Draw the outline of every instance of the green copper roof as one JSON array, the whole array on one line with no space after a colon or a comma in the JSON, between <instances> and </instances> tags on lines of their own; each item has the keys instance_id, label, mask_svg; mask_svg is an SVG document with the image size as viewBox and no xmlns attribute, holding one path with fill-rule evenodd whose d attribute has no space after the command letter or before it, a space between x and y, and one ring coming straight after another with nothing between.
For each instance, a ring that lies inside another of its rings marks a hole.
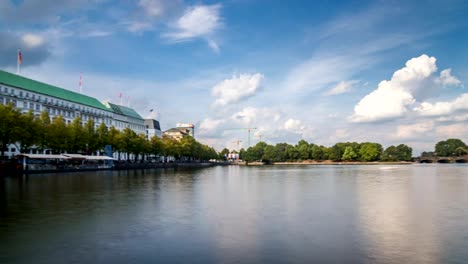
<instances>
[{"instance_id":1,"label":"green copper roof","mask_svg":"<svg viewBox=\"0 0 468 264\"><path fill-rule=\"evenodd\" d=\"M110 107L115 113L120 114L125 116L129 116L138 119L143 119L135 110L124 106L118 105L112 103L106 102L108 103L104 103Z\"/></svg>"},{"instance_id":2,"label":"green copper roof","mask_svg":"<svg viewBox=\"0 0 468 264\"><path fill-rule=\"evenodd\" d=\"M97 108L105 110L110 110L101 103L96 99L85 95L61 88L40 82L17 75L6 72L0 70L0 83L14 87L54 97L88 106Z\"/></svg>"}]
</instances>

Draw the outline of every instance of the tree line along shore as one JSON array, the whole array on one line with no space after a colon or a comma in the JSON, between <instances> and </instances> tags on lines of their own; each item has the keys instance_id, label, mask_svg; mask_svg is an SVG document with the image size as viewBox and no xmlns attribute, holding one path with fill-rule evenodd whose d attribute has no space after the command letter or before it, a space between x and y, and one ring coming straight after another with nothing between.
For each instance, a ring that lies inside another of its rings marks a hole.
<instances>
[{"instance_id":1,"label":"tree line along shore","mask_svg":"<svg viewBox=\"0 0 468 264\"><path fill-rule=\"evenodd\" d=\"M377 161L388 162L408 162L413 160L411 147L404 144L383 148L381 144L372 142L340 142L330 147L309 143L302 139L295 145L284 143L270 145L265 142L259 142L254 146L238 151L232 151L226 148L219 153L212 147L200 143L190 136L184 138L179 141L166 136L147 139L144 134L139 135L129 128L120 131L114 127L108 128L104 123L96 127L92 119L85 123L77 116L71 123L67 124L62 116L58 116L51 121L49 114L45 111L39 116L34 116L33 112L22 113L11 105L0 105L0 133L1 157L4 158L4 149L10 144L16 144L21 153L27 153L33 146L37 151L49 150L53 153L75 153L90 154L103 153L106 145L110 145L120 161L120 154L126 154L124 159L146 160L150 157L171 157L175 160L227 160L230 153L238 153L240 159L249 162L259 161L268 163L289 162L320 162L324 161L339 162L373 162ZM450 157L468 154L468 147L461 139L448 139L435 144L434 151L423 152L421 157Z\"/></svg>"},{"instance_id":2,"label":"tree line along shore","mask_svg":"<svg viewBox=\"0 0 468 264\"><path fill-rule=\"evenodd\" d=\"M412 148L404 144L400 144L396 146L390 146L384 149L381 144L370 142L356 143L358 142L340 142L330 147L327 147L310 143L304 140L300 140L296 145L292 145L285 143L279 143L275 145L270 145L264 142L259 142L254 146L247 149L242 149L238 152L241 159L246 162L281 163L295 163L304 164L311 163L330 164L340 162L346 162L350 163L361 162L410 162L414 160L412 153ZM433 151L423 152L421 158L446 157L456 157L468 154L468 148L462 140L458 139L449 139L436 143ZM229 153L229 149L222 149L221 154Z\"/></svg>"}]
</instances>

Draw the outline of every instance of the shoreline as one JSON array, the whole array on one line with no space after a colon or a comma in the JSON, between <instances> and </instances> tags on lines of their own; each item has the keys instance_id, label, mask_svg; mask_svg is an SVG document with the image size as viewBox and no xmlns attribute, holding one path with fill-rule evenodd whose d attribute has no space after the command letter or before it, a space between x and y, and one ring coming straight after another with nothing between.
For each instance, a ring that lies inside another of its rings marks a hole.
<instances>
[{"instance_id":1,"label":"shoreline","mask_svg":"<svg viewBox=\"0 0 468 264\"><path fill-rule=\"evenodd\" d=\"M251 162L246 164L245 162L239 163L236 164L238 165L249 166L259 166L280 165L404 165L421 164L418 162L407 162L403 161L393 162L384 162L380 161L372 162L362 162L358 161L348 162L336 162L328 160L324 161L311 161L289 162L274 162L269 164L261 162Z\"/></svg>"}]
</instances>

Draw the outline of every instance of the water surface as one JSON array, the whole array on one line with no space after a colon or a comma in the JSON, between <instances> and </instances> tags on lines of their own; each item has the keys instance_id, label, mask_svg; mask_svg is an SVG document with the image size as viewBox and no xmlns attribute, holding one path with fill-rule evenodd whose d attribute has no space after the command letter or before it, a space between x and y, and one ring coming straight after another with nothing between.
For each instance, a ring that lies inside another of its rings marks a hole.
<instances>
[{"instance_id":1,"label":"water surface","mask_svg":"<svg viewBox=\"0 0 468 264\"><path fill-rule=\"evenodd\" d=\"M362 165L223 167L187 170L168 169L31 175L27 177L0 179L0 263L278 263L468 263L468 166L464 164L431 164L427 165Z\"/></svg>"}]
</instances>

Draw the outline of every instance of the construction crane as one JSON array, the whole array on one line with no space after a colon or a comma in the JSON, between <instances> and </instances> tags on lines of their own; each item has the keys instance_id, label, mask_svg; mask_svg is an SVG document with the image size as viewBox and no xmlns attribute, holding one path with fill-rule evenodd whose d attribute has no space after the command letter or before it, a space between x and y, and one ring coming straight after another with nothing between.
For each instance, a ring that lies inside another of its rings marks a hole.
<instances>
[{"instance_id":1,"label":"construction crane","mask_svg":"<svg viewBox=\"0 0 468 264\"><path fill-rule=\"evenodd\" d=\"M235 140L237 141L233 141L232 143L236 143L238 148L239 148L239 146L242 141L240 140Z\"/></svg>"},{"instance_id":2,"label":"construction crane","mask_svg":"<svg viewBox=\"0 0 468 264\"><path fill-rule=\"evenodd\" d=\"M246 128L238 128L224 129L227 130L247 130L248 132L248 147L250 147L250 142L251 134L250 136L251 130L255 130L258 128L254 127L248 127Z\"/></svg>"}]
</instances>

